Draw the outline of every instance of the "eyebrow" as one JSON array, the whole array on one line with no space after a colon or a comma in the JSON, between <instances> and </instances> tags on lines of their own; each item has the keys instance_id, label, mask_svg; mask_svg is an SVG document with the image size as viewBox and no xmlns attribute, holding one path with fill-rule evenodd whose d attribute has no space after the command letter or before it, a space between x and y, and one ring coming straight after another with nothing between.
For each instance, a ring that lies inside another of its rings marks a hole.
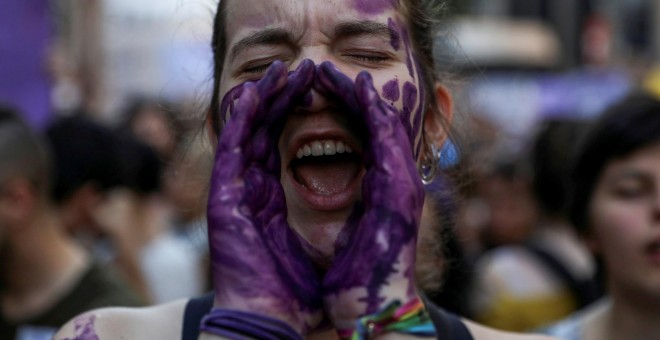
<instances>
[{"instance_id":1,"label":"eyebrow","mask_svg":"<svg viewBox=\"0 0 660 340\"><path fill-rule=\"evenodd\" d=\"M399 37L398 33L386 24L369 20L365 20L361 21L351 21L338 24L335 28L334 32L335 38L360 35L371 35L380 36L384 38L390 39L393 37Z\"/></svg>"},{"instance_id":2,"label":"eyebrow","mask_svg":"<svg viewBox=\"0 0 660 340\"><path fill-rule=\"evenodd\" d=\"M610 177L609 183L615 183L619 181L626 180L641 180L645 181L650 177L649 173L641 169L633 168L626 168Z\"/></svg>"},{"instance_id":3,"label":"eyebrow","mask_svg":"<svg viewBox=\"0 0 660 340\"><path fill-rule=\"evenodd\" d=\"M233 59L243 51L251 47L258 45L268 45L287 44L291 44L294 40L290 32L282 28L270 28L255 32L240 40L232 46L230 56Z\"/></svg>"}]
</instances>

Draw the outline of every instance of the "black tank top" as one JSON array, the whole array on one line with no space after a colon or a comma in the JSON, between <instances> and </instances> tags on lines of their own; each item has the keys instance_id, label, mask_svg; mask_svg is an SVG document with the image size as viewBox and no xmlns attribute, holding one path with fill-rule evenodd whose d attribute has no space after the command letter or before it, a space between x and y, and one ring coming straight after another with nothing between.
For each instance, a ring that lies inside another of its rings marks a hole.
<instances>
[{"instance_id":1,"label":"black tank top","mask_svg":"<svg viewBox=\"0 0 660 340\"><path fill-rule=\"evenodd\" d=\"M462 323L458 317L441 309L431 303L426 302L427 309L437 331L437 339L442 340L474 340L466 326ZM208 313L211 309L213 304L213 294L209 293L200 297L194 298L189 300L186 306L184 314L182 332L182 340L197 340L199 335L200 322L204 315Z\"/></svg>"}]
</instances>

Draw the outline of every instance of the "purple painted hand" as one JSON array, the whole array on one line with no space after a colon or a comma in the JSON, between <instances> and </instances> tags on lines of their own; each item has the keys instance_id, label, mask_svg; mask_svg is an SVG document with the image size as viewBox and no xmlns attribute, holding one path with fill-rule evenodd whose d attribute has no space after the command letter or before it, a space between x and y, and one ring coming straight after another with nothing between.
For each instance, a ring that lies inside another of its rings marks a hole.
<instances>
[{"instance_id":1,"label":"purple painted hand","mask_svg":"<svg viewBox=\"0 0 660 340\"><path fill-rule=\"evenodd\" d=\"M316 70L312 61L306 60L296 70L288 74L286 65L280 62L274 62L262 79L255 83L247 82L229 92L223 100L221 114L226 114L229 118L218 143L208 202L208 227L215 295L215 306L251 312L281 319L303 334L316 326L322 315L318 275L295 234L287 224L285 199L280 182L279 157L276 140L279 135L283 119L295 106L300 105L305 94L309 92Z\"/></svg>"},{"instance_id":2,"label":"purple painted hand","mask_svg":"<svg viewBox=\"0 0 660 340\"><path fill-rule=\"evenodd\" d=\"M317 90L343 104L350 113L356 115L364 122L367 132L363 157L366 169L362 187L363 202L354 212L338 241L335 261L324 277L323 290L326 310L338 328L351 328L355 319L362 315L375 312L395 298L404 303L416 296L414 281L414 268L416 241L424 197L424 192L413 155L412 144L402 124L399 112L381 99L372 82L371 76L366 72L360 73L354 82L335 68L332 64L327 62L319 66L317 73L318 81Z\"/></svg>"}]
</instances>

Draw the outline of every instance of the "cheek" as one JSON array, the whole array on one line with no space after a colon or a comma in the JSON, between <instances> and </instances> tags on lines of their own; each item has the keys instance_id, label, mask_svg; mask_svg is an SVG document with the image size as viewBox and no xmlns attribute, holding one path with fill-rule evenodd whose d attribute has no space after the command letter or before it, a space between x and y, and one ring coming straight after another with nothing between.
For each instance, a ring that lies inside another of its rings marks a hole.
<instances>
[{"instance_id":1,"label":"cheek","mask_svg":"<svg viewBox=\"0 0 660 340\"><path fill-rule=\"evenodd\" d=\"M611 200L604 199L595 201L590 210L590 222L600 251L608 264L608 268L614 268L614 270L619 270L628 267L636 261L630 259L641 253L645 243L644 228L640 212L632 206L628 206L622 203Z\"/></svg>"}]
</instances>

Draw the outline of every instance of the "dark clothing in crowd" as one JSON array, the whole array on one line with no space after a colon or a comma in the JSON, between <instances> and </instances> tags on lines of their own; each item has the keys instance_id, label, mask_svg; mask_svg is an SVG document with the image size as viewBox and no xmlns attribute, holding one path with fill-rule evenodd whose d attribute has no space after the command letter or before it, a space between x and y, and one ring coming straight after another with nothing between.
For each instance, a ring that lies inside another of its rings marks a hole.
<instances>
[{"instance_id":1,"label":"dark clothing in crowd","mask_svg":"<svg viewBox=\"0 0 660 340\"><path fill-rule=\"evenodd\" d=\"M82 313L97 308L113 306L136 307L142 304L136 295L123 284L106 268L94 262L82 276L79 281L61 300L54 304L52 308L30 319L16 321L8 320L0 314L0 339L31 340L46 339L50 340L56 331L69 320Z\"/></svg>"}]
</instances>

